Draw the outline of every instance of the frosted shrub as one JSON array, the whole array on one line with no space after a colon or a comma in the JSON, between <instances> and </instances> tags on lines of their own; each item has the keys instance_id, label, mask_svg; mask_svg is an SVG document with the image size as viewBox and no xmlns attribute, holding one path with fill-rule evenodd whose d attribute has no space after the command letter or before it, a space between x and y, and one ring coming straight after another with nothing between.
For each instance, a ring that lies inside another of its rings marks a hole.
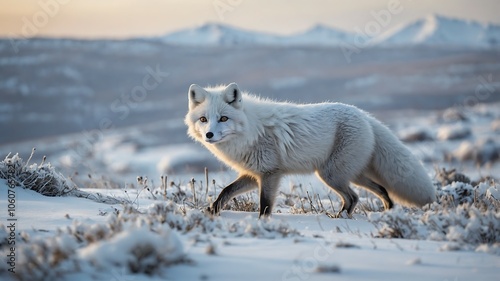
<instances>
[{"instance_id":1,"label":"frosted shrub","mask_svg":"<svg viewBox=\"0 0 500 281\"><path fill-rule=\"evenodd\" d=\"M246 236L264 238L270 239L300 235L298 231L290 227L287 222L270 219L265 219L257 220L252 217L248 217L243 220L233 223L229 224L229 232L236 236Z\"/></svg>"},{"instance_id":2,"label":"frosted shrub","mask_svg":"<svg viewBox=\"0 0 500 281\"><path fill-rule=\"evenodd\" d=\"M462 123L456 123L458 124L450 125L445 125L439 128L437 134L437 139L442 141L451 140L463 139L469 137L472 133L469 127Z\"/></svg>"},{"instance_id":3,"label":"frosted shrub","mask_svg":"<svg viewBox=\"0 0 500 281\"><path fill-rule=\"evenodd\" d=\"M31 241L27 235L21 235L24 241L18 241L18 259L15 277L21 280L58 280L79 272L84 268L91 267L90 271L95 272L104 276L111 267L118 267L130 273L159 274L167 266L172 264L186 261L182 245L177 236L168 224L162 224L156 217L139 214L128 207L125 212L111 215L107 223L101 224L88 224L76 222L65 229L61 229L51 237L40 238ZM0 254L5 257L9 246L0 243ZM8 274L7 270L3 270L0 274ZM3 234L0 229L0 240ZM0 225L3 231L5 227Z\"/></svg>"},{"instance_id":4,"label":"frosted shrub","mask_svg":"<svg viewBox=\"0 0 500 281\"><path fill-rule=\"evenodd\" d=\"M194 231L199 231L203 233L210 233L223 228L220 219L211 218L198 209L192 209L188 210L179 208L179 206L171 201L167 203L157 203L150 206L147 212L149 217L159 223L164 223L177 230L183 233Z\"/></svg>"},{"instance_id":5,"label":"frosted shrub","mask_svg":"<svg viewBox=\"0 0 500 281\"><path fill-rule=\"evenodd\" d=\"M158 272L166 266L183 260L184 256L182 245L175 234L168 228L163 228L159 231L151 231L148 226L143 225L131 227L105 241L94 243L78 251L78 256L100 270L107 270L112 267L117 266L121 268L125 268L129 273L142 273L150 275Z\"/></svg>"},{"instance_id":6,"label":"frosted shrub","mask_svg":"<svg viewBox=\"0 0 500 281\"><path fill-rule=\"evenodd\" d=\"M9 153L0 164L0 179L12 179L17 186L35 191L43 195L52 197L57 196L70 196L81 197L98 202L113 204L117 204L122 203L122 201L108 196L104 196L98 193L94 194L81 191L75 185L71 185L67 179L53 167L50 163L45 161L45 157L40 164L33 164L29 165L29 159L26 163L17 153L11 157Z\"/></svg>"},{"instance_id":7,"label":"frosted shrub","mask_svg":"<svg viewBox=\"0 0 500 281\"><path fill-rule=\"evenodd\" d=\"M456 242L464 248L498 248L500 239L500 185L493 182L489 183L480 183L474 187L469 184L461 182L454 182L448 185L438 189L438 201L421 209L405 209L398 207L382 213L371 213L369 219L376 224L378 229L374 236L388 238L427 239L441 241L447 241Z\"/></svg>"},{"instance_id":8,"label":"frosted shrub","mask_svg":"<svg viewBox=\"0 0 500 281\"><path fill-rule=\"evenodd\" d=\"M34 240L27 244L22 244L17 247L18 251L18 260L16 264L15 273L13 276L21 280L56 280L60 279L67 274L79 271L79 263L75 255L78 244L74 238L67 234L62 234L55 237ZM5 256L4 251L7 249L2 249L2 256ZM9 274L4 271L1 273Z\"/></svg>"},{"instance_id":9,"label":"frosted shrub","mask_svg":"<svg viewBox=\"0 0 500 281\"><path fill-rule=\"evenodd\" d=\"M61 196L71 192L73 188L69 186L64 176L57 172L51 164L44 161L40 164L33 164L28 166L18 154L11 157L9 153L4 160L0 162L0 178L5 179L10 176L18 186L22 186L40 193L47 196ZM9 166L13 172L8 172Z\"/></svg>"},{"instance_id":10,"label":"frosted shrub","mask_svg":"<svg viewBox=\"0 0 500 281\"><path fill-rule=\"evenodd\" d=\"M166 224L172 228L184 233L193 232L209 233L217 236L222 233L237 236L249 236L263 238L272 238L293 236L299 234L296 230L281 220L269 219L256 220L255 218L249 217L239 221L230 221L217 217L213 217L206 214L200 210L194 209L182 209L176 204L172 202L166 203L156 203L150 206L147 211L148 224ZM141 217L141 215L129 215L123 220L130 220L134 221ZM123 214L118 216L124 217Z\"/></svg>"},{"instance_id":11,"label":"frosted shrub","mask_svg":"<svg viewBox=\"0 0 500 281\"><path fill-rule=\"evenodd\" d=\"M369 213L369 220L378 224L378 233L374 236L379 237L400 238L413 239L418 239L419 235L419 231L421 231L420 224L413 216L409 215L407 211L401 207L397 205L392 209L383 213Z\"/></svg>"}]
</instances>

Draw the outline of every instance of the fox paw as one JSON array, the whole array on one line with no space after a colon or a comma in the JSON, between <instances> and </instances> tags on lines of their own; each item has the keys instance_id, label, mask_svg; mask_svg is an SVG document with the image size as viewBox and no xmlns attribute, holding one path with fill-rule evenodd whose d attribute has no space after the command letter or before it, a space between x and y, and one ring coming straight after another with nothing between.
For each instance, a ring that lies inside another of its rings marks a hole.
<instances>
[{"instance_id":1,"label":"fox paw","mask_svg":"<svg viewBox=\"0 0 500 281\"><path fill-rule=\"evenodd\" d=\"M212 206L207 207L204 212L205 214L213 216L218 215L219 215L219 210L212 205Z\"/></svg>"},{"instance_id":2,"label":"fox paw","mask_svg":"<svg viewBox=\"0 0 500 281\"><path fill-rule=\"evenodd\" d=\"M342 210L344 211L341 211L334 215L335 218L340 219L353 219L352 214L349 214L346 210Z\"/></svg>"}]
</instances>

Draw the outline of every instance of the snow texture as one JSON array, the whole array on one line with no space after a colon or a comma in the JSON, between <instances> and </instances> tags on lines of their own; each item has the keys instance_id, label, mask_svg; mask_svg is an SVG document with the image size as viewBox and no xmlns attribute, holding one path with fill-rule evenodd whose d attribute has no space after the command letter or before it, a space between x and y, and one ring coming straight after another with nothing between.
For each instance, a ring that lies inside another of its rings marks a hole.
<instances>
[{"instance_id":1,"label":"snow texture","mask_svg":"<svg viewBox=\"0 0 500 281\"><path fill-rule=\"evenodd\" d=\"M158 278L179 279L215 278L219 280L231 280L243 272L243 280L252 280L256 278L293 279L306 276L321 280L331 278L331 274L338 274L346 278L358 280L369 278L384 280L413 272L417 278L447 276L453 268L453 274L467 278L489 279L496 275L496 267L500 261L500 185L493 180L486 180L472 185L468 177L443 169L437 182L438 201L421 209L409 209L398 206L388 211L380 212L381 205L363 197L352 219L331 219L329 209L338 208L328 193L311 195L298 184L291 187L297 195L283 193L278 198L277 213L272 218L258 220L255 213L223 211L221 217L212 217L203 211L215 193L208 190L209 186L193 179L186 184L154 185L143 178L137 180L142 189L128 190L107 190L107 197L122 196L123 205L114 206L74 197L46 197L21 185L15 188L19 207L19 218L22 222L16 242L16 275L7 271L8 263L0 264L1 278L23 280L76 280L122 278L153 280ZM9 252L7 239L11 234L4 224L0 226L0 252L5 258ZM235 200L231 208L242 208L255 197L251 196ZM66 213L65 218L46 230L40 232L39 228L49 226L48 222ZM452 261L459 258L466 259L467 268ZM0 191L6 194L7 186L6 181L0 181ZM422 265L435 265L432 270L424 272L420 270ZM55 203L58 211L40 208ZM379 268L379 274L368 274L370 268ZM388 268L387 264L399 264L405 267ZM11 163L12 158L7 157L1 164ZM78 214L83 215L84 220L72 218ZM88 214L82 214L77 206L84 208ZM221 261L225 268L216 266ZM481 269L468 271L468 267ZM19 160L22 167L27 164Z\"/></svg>"}]
</instances>

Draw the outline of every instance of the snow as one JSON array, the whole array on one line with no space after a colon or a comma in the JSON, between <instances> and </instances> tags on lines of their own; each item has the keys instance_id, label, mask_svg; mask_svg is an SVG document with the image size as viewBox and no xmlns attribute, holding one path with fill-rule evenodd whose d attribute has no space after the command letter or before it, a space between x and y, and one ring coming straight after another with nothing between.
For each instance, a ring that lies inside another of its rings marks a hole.
<instances>
[{"instance_id":1,"label":"snow","mask_svg":"<svg viewBox=\"0 0 500 281\"><path fill-rule=\"evenodd\" d=\"M132 267L132 272L146 272L152 268L156 268L159 260L167 264L171 263L183 258L184 254L183 246L178 237L170 228L166 228L161 234L152 231L148 227L144 226L137 226L128 231L120 233L105 242L98 242L91 245L78 251L79 258L86 260L101 270L107 270L113 267Z\"/></svg>"},{"instance_id":2,"label":"snow","mask_svg":"<svg viewBox=\"0 0 500 281\"><path fill-rule=\"evenodd\" d=\"M450 154L450 156L457 160L462 161L473 161L478 164L493 163L500 158L500 145L496 144L494 140L487 138L489 139L480 139L473 143L469 141L465 141L461 143L459 147Z\"/></svg>"},{"instance_id":3,"label":"snow","mask_svg":"<svg viewBox=\"0 0 500 281\"><path fill-rule=\"evenodd\" d=\"M344 46L355 45L356 34L320 24L316 25L305 31L289 35L273 35L245 30L218 23L208 23L198 27L181 30L163 36L160 40L169 44L202 46L261 45L290 46ZM383 46L404 46L413 45L436 46L451 46L481 48L500 46L500 25L486 24L468 20L452 18L440 15L431 14L411 22L400 25L370 40L374 45Z\"/></svg>"},{"instance_id":4,"label":"snow","mask_svg":"<svg viewBox=\"0 0 500 281\"><path fill-rule=\"evenodd\" d=\"M500 27L493 25L486 25L478 22L447 17L439 15L431 14L423 18L418 19L412 22L398 26L384 34L383 37L376 38L377 43L383 46L407 46L411 45L440 46L477 47L481 48L488 47L497 47L500 37L496 30Z\"/></svg>"},{"instance_id":5,"label":"snow","mask_svg":"<svg viewBox=\"0 0 500 281\"><path fill-rule=\"evenodd\" d=\"M496 132L500 132L500 119L496 119L498 120L493 120L491 123L491 129Z\"/></svg>"},{"instance_id":6,"label":"snow","mask_svg":"<svg viewBox=\"0 0 500 281\"><path fill-rule=\"evenodd\" d=\"M368 216L356 213L352 219L332 219L322 214L289 214L283 207L269 219L258 219L256 212L222 211L221 216L212 219L198 210L176 204L159 196L154 199L149 193L130 188L129 193L137 192L135 207L97 203L88 199L71 197L46 197L33 191L16 187L17 234L31 243L22 242L18 237L18 272L25 278L54 278L65 275L72 280L102 279L147 280L196 280L201 279L224 280L307 280L329 280L337 278L352 280L381 280L394 279L417 280L442 280L458 278L480 280L492 280L496 278L500 261L499 245L480 245L473 251L463 246L462 241L485 238L484 225L500 230L498 213L480 214L472 209L458 208L452 213L438 213L434 216L433 210L419 211L409 217L407 211L397 207L388 212L370 212ZM499 187L481 183L474 194L471 184L454 183L441 189L458 200L472 196L494 197L500 195ZM378 221L389 223L388 217L404 222L414 222L406 227L413 239L394 239L378 236L395 226L376 225ZM28 266L36 261L29 258L40 249L46 249L44 255L54 263L48 271ZM130 198L124 190L107 190L85 189L89 192L99 192L126 200ZM0 189L4 196L8 187L5 180L0 180ZM445 234L433 230L445 229L448 221L454 221ZM11 279L12 275L5 275L6 267L2 264L2 278ZM0 209L7 209L6 200L1 200ZM172 191L168 191L167 198L172 198ZM464 210L470 219L463 218ZM3 213L0 221L7 221ZM0 238L8 234L0 232Z\"/></svg>"},{"instance_id":7,"label":"snow","mask_svg":"<svg viewBox=\"0 0 500 281\"><path fill-rule=\"evenodd\" d=\"M406 128L401 130L398 132L398 136L402 141L409 142L423 141L428 140L432 140L434 139L431 132L426 128L424 127L409 127L411 128Z\"/></svg>"},{"instance_id":8,"label":"snow","mask_svg":"<svg viewBox=\"0 0 500 281\"><path fill-rule=\"evenodd\" d=\"M208 23L196 28L191 28L174 32L163 37L161 40L166 43L184 45L208 46L221 45L231 45L254 44L269 44L277 42L277 37L273 35L263 34L257 32L253 32L240 29L221 24L213 23Z\"/></svg>"},{"instance_id":9,"label":"snow","mask_svg":"<svg viewBox=\"0 0 500 281\"><path fill-rule=\"evenodd\" d=\"M330 218L340 206L339 198L314 176L290 176L282 180L274 215L269 219L258 219L258 193L254 192L239 197L218 217L212 218L203 211L237 175L227 170L203 148L188 141L182 119L169 111L176 108L185 97L175 86L164 91L172 94L172 100L144 102L136 111L164 110L162 119L156 123L102 131L102 136L95 139L79 133L6 146L4 152L29 149L35 144L39 151L53 151L49 158L71 186L76 185L93 200L74 196L46 197L34 191L16 187L18 276L9 275L5 261L0 264L0 280L243 280L497 280L500 265L499 214L500 187L497 181L500 170L500 106L493 97L484 104L456 106L443 111L387 110L386 122L423 163L436 185L441 202L421 209L409 209L398 206L388 211L382 211L380 201L363 190L355 189L361 199L352 218ZM467 62L468 58L439 72L433 69L420 76L395 68L396 76L374 70L346 75L342 63L338 72L343 78L329 92L357 90L365 95L345 93L352 100L385 104L404 95L410 87L426 96L409 102L434 104L441 95L426 94L421 85L438 84L450 89L451 97L467 77L497 71L498 63ZM331 78L297 73L291 68L259 77L259 82L291 95L288 100L312 101L301 88L315 86L314 93L327 84L315 84L318 80ZM242 31L219 25L206 25L202 31L208 44L285 44L286 38L255 39L253 33L242 36ZM287 44L337 44L337 33L318 25ZM0 85L6 91L20 90L32 98L59 93L56 87L49 91L34 91L37 87L15 77L7 77ZM7 250L5 240L10 234L7 228L7 184L0 179L0 255L4 257ZM15 118L54 120L35 111L31 113L18 100L0 105L1 116L10 116L13 111L28 112ZM110 44L96 43L110 53L132 48L134 52L155 53L163 44L135 45L128 42ZM69 65L38 73L47 77L54 74L70 81L87 81L87 73ZM446 28L446 19L432 17L420 38L431 38ZM66 96L102 97L89 85L80 84L67 87ZM30 65L45 61L47 57L27 55L18 65ZM88 155L78 155L75 147L92 138ZM391 84L398 89L395 95L381 95L377 88ZM385 61L385 57L367 50L368 61ZM75 41L42 41L33 44L82 44ZM182 40L187 44L197 42L198 30ZM7 66L16 65L11 59L3 58L0 63ZM313 71L321 74L331 70L312 66ZM499 83L487 79L486 86L495 88ZM311 50L301 47L294 54L302 55ZM43 165L26 166L36 172ZM105 203L95 202L103 198L112 199ZM411 52L401 47L404 56ZM396 85L395 78L406 86ZM272 48L256 50L265 53ZM207 179L203 172L208 167Z\"/></svg>"},{"instance_id":10,"label":"snow","mask_svg":"<svg viewBox=\"0 0 500 281\"><path fill-rule=\"evenodd\" d=\"M487 197L491 197L497 200L499 200L500 198L500 190L497 189L493 187L488 187L487 192L486 190L486 195Z\"/></svg>"},{"instance_id":11,"label":"snow","mask_svg":"<svg viewBox=\"0 0 500 281\"><path fill-rule=\"evenodd\" d=\"M177 171L184 171L188 170L194 172L200 173L204 171L205 167L211 170L217 170L221 167L218 161L214 160L210 153L200 147L192 145L178 145L161 153L163 156L157 165L157 171L161 174L168 174ZM199 163L205 163L202 165Z\"/></svg>"},{"instance_id":12,"label":"snow","mask_svg":"<svg viewBox=\"0 0 500 281\"><path fill-rule=\"evenodd\" d=\"M74 197L46 197L34 191L20 188L16 189L17 212L17 216L23 219L20 223L21 229L32 233L54 232L59 228L69 224L74 220L78 220L84 222L93 223L104 222L105 218L99 214L101 209L109 207L89 200L84 200ZM1 180L0 190L3 198L7 198L7 190L5 181ZM6 201L2 200L0 204L3 210L7 210ZM2 216L2 223L5 223L5 217L6 211Z\"/></svg>"},{"instance_id":13,"label":"snow","mask_svg":"<svg viewBox=\"0 0 500 281\"><path fill-rule=\"evenodd\" d=\"M323 25L318 24L305 31L301 33L291 35L283 39L283 43L286 45L307 45L330 46L335 46L339 45L343 43L351 43L354 39L354 35L348 32L341 31L334 28Z\"/></svg>"},{"instance_id":14,"label":"snow","mask_svg":"<svg viewBox=\"0 0 500 281\"><path fill-rule=\"evenodd\" d=\"M471 130L467 126L467 125L460 123L456 124L450 125L445 125L441 127L438 129L437 138L440 140L449 140L462 139L467 137L471 135Z\"/></svg>"},{"instance_id":15,"label":"snow","mask_svg":"<svg viewBox=\"0 0 500 281\"><path fill-rule=\"evenodd\" d=\"M224 211L219 219L211 221L199 210L188 210L184 216L180 204L174 213L165 218L173 228L186 257L194 261L196 266L182 264L166 266L163 272L152 276L146 275L139 278L150 279L159 276L189 276L196 279L202 276L225 279L247 271L248 280L268 276L300 280L305 276L321 280L337 276L341 278L364 279L369 273L376 280L402 275L406 272L418 272L432 279L453 279L455 274L472 278L475 270L482 273L476 278L488 279L498 264L498 245L469 245L463 242L489 237L481 228L499 221L498 214L490 213L478 215L477 211L461 209L443 212L431 210L409 214L400 208L387 212L378 212L381 206L360 192L361 202L368 215L356 214L354 219L332 219L314 212L314 208L321 209L319 201L329 211L331 198L334 210L339 208L338 199L314 177L294 176L283 180L282 193L277 200L276 212L270 222L258 220L254 205L253 212ZM437 114L425 114L424 118L409 118L413 127L402 126L397 130L401 136L422 131L432 138L416 139L408 146L417 154L429 154L432 163L446 164L447 159L440 158L447 151L464 150L463 146L471 147L472 155L493 155L496 150L492 147L498 143L498 135L490 129L491 122L499 117L498 105L492 104L470 108L466 111L447 110ZM51 245L59 245L57 233L68 228L82 228L91 238L109 223L109 217L123 210L124 206L98 203L86 199L71 197L44 197L35 192L18 188L17 193L21 232L33 238L48 237ZM188 145L154 146L139 150L128 137L111 134L95 144L95 151L109 171L117 170L114 165L122 164L129 168L119 178L127 178L131 174L155 175L164 172L155 168L175 159L185 159L196 162L199 147ZM185 176L168 177L175 184L167 187L167 193L164 197L158 183L148 183L149 192L140 185L136 189L121 183L118 189L83 189L91 193L99 192L129 202L142 213L153 215L170 212L167 203L175 199L177 187L183 191L186 200L194 196L187 180L195 176L198 196L206 194L208 203L236 176L229 173L216 174L210 170L209 181L216 178L216 183L205 192L205 176L191 173ZM466 183L464 178L454 177L452 182L443 185L442 192L450 195L455 205L475 202L477 193L498 200L499 188L482 182L476 187L471 183ZM77 244L77 250L95 251L93 255L75 255L73 259L92 263L100 251L110 251L119 240L110 237L109 241L89 248ZM434 138L444 128L461 128L465 126L471 130L467 139ZM141 236L145 230L132 224L119 237L132 245L137 245L135 236ZM465 169L470 162L471 171L478 171L475 158L460 158L458 154L452 154L456 157L449 164ZM306 258L313 257L316 246L333 248L336 254L315 262ZM123 260L113 260L110 271L125 277L138 277L123 269ZM207 202L195 204L184 200L185 208L203 208ZM384 235L393 235L396 230L408 239L384 238ZM255 192L244 199L255 204L259 200ZM489 157L492 170L498 166L496 158ZM95 268L89 265L88 273L79 273L84 280ZM422 267L433 267L432 271L421 273ZM222 271L220 264L229 265L223 267L233 269L226 272ZM482 174L497 174L483 169ZM0 208L5 208L5 201L1 201ZM447 229L447 221L454 222ZM156 234L152 241L164 234ZM268 247L272 247L272 259ZM380 219L380 225L373 224ZM267 266L271 260L274 266Z\"/></svg>"}]
</instances>

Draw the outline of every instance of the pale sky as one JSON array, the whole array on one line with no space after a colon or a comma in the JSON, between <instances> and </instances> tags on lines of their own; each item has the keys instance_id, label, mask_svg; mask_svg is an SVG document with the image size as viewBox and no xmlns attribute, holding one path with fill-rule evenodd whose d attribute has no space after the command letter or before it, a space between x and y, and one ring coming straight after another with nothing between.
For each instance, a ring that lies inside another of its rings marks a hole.
<instances>
[{"instance_id":1,"label":"pale sky","mask_svg":"<svg viewBox=\"0 0 500 281\"><path fill-rule=\"evenodd\" d=\"M374 21L377 13L386 14L381 10L390 11L387 5L396 7L397 13L391 13L386 28L391 28L399 24L433 13L454 17L476 20L484 23L489 22L500 23L500 0L494 0L280 0L67 0L0 0L0 37L30 37L37 36L89 38L125 38L139 36L159 36L182 28L193 27L208 22L219 22L247 29L279 34L287 34L302 31L318 23L348 31L354 31L358 28L363 29L370 21Z\"/></svg>"}]
</instances>

